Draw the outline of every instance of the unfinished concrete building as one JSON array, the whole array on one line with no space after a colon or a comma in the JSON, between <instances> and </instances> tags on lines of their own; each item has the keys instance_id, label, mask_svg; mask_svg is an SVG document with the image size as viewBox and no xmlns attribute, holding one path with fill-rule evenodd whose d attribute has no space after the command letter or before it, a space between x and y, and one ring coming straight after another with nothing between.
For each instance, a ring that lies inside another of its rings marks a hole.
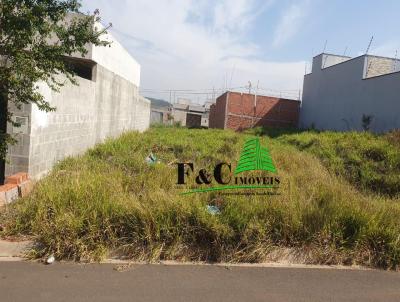
<instances>
[{"instance_id":1,"label":"unfinished concrete building","mask_svg":"<svg viewBox=\"0 0 400 302\"><path fill-rule=\"evenodd\" d=\"M54 92L44 83L39 83L40 91L51 106L56 107L56 111L47 113L39 110L36 105L24 104L21 110L10 108L21 127L17 128L8 125L7 131L16 136L18 143L10 147L5 172L6 176L20 172L27 172L31 178L39 178L51 169L56 162L68 156L79 154L108 137L116 137L125 131L132 130L144 131L149 127L150 115L150 102L139 95L140 73L140 66L135 60L109 33L105 38L113 43L108 47L99 47L92 45L87 46L88 54L84 57L77 56L66 59L74 66L77 73L78 86L67 83L59 92Z\"/></svg>"},{"instance_id":2,"label":"unfinished concrete building","mask_svg":"<svg viewBox=\"0 0 400 302\"><path fill-rule=\"evenodd\" d=\"M171 108L159 107L153 107L152 105L151 109L150 122L151 125L164 124L166 125L171 124L171 118L170 120L171 114Z\"/></svg>"},{"instance_id":3,"label":"unfinished concrete building","mask_svg":"<svg viewBox=\"0 0 400 302\"><path fill-rule=\"evenodd\" d=\"M296 100L273 97L236 92L227 91L227 92L218 97L215 104L211 105L209 121L210 128L231 129L239 131L254 127L297 127L299 115L300 101Z\"/></svg>"},{"instance_id":4,"label":"unfinished concrete building","mask_svg":"<svg viewBox=\"0 0 400 302\"><path fill-rule=\"evenodd\" d=\"M304 76L304 83L302 103L300 118L300 126L304 128L314 127L323 130L337 130L341 131L362 130L366 128L363 121L363 117L369 121L368 129L378 133L400 128L400 63L399 59L368 55L364 55L354 58L323 53L313 58L312 72Z\"/></svg>"},{"instance_id":5,"label":"unfinished concrete building","mask_svg":"<svg viewBox=\"0 0 400 302\"><path fill-rule=\"evenodd\" d=\"M174 122L177 122L184 126L191 128L208 127L209 106L204 105L192 104L189 100L183 99L179 99L177 104L173 104L172 113L173 118Z\"/></svg>"}]
</instances>

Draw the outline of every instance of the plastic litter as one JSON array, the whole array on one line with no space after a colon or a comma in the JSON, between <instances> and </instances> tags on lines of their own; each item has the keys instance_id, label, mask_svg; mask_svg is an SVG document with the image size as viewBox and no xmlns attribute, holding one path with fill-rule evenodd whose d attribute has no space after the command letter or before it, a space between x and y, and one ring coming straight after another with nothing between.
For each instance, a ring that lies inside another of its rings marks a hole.
<instances>
[{"instance_id":1,"label":"plastic litter","mask_svg":"<svg viewBox=\"0 0 400 302\"><path fill-rule=\"evenodd\" d=\"M208 212L212 215L216 215L221 213L220 209L216 206L212 205L207 205L207 207L206 207Z\"/></svg>"},{"instance_id":2,"label":"plastic litter","mask_svg":"<svg viewBox=\"0 0 400 302\"><path fill-rule=\"evenodd\" d=\"M157 159L155 155L152 154L154 153L150 153L145 159L145 162L150 165L154 165L153 164L157 163Z\"/></svg>"},{"instance_id":3,"label":"plastic litter","mask_svg":"<svg viewBox=\"0 0 400 302\"><path fill-rule=\"evenodd\" d=\"M49 256L46 260L46 264L50 264L54 263L55 259L54 255Z\"/></svg>"}]
</instances>

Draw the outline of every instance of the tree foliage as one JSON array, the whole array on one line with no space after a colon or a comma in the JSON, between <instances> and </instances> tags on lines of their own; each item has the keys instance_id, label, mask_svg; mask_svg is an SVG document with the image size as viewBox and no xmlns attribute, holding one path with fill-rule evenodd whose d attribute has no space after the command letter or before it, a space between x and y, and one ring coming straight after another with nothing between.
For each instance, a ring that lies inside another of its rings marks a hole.
<instances>
[{"instance_id":1,"label":"tree foliage","mask_svg":"<svg viewBox=\"0 0 400 302\"><path fill-rule=\"evenodd\" d=\"M83 56L87 53L86 45L90 43L99 46L107 46L108 42L101 40L101 35L105 33L107 28L96 28L96 24L100 21L98 9L92 14L84 14L80 12L81 5L79 0L0 0L0 109L1 113L0 130L0 157L4 157L7 150L7 144L13 139L3 130L3 125L9 122L13 123L11 113L7 110L7 106L11 101L19 109L22 104L35 103L40 110L49 111L56 110L43 98L38 89L38 82L45 82L52 89L58 91L68 80L75 84L73 68L68 64L65 58L74 54L79 54Z\"/></svg>"}]
</instances>

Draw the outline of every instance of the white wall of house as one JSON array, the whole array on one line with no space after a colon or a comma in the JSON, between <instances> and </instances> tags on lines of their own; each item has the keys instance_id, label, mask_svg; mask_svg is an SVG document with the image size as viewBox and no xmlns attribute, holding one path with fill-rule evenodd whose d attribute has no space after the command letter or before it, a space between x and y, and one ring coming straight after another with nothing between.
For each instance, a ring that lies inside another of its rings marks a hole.
<instances>
[{"instance_id":1,"label":"white wall of house","mask_svg":"<svg viewBox=\"0 0 400 302\"><path fill-rule=\"evenodd\" d=\"M101 36L101 40L110 42L110 45L106 47L89 44L86 46L87 54L82 57L79 53L73 54L73 57L82 58L93 61L106 68L110 71L124 78L139 87L140 85L140 76L141 68L139 64L128 52L115 38L109 31ZM78 18L83 15L72 13L67 16L66 23L71 22L73 18ZM93 25L98 31L106 29L101 23L97 22Z\"/></svg>"},{"instance_id":2,"label":"white wall of house","mask_svg":"<svg viewBox=\"0 0 400 302\"><path fill-rule=\"evenodd\" d=\"M101 38L108 41L112 44L106 47L96 46L92 45L92 49L90 53L90 59L103 67L127 80L135 85L139 87L140 85L140 70L141 68L139 64L127 51L110 33L109 32ZM98 26L102 26L99 23Z\"/></svg>"},{"instance_id":3,"label":"white wall of house","mask_svg":"<svg viewBox=\"0 0 400 302\"><path fill-rule=\"evenodd\" d=\"M322 130L358 131L362 130L362 115L372 115L371 130L378 133L400 128L400 73L396 66L400 66L395 59L372 56L362 56L351 59L344 57L325 54L321 54L313 59L313 65L312 72L304 77L304 82L302 104L300 116L300 127L307 128L313 126Z\"/></svg>"},{"instance_id":4,"label":"white wall of house","mask_svg":"<svg viewBox=\"0 0 400 302\"><path fill-rule=\"evenodd\" d=\"M17 134L20 130L8 125L8 132L15 134L19 144L11 147L8 156L9 161L6 167L6 175L22 172L28 172L31 178L39 178L46 174L58 161L68 156L80 154L109 137L116 137L126 131L133 130L144 131L150 126L150 101L139 95L140 71L140 66L119 43L114 40L110 47L96 47L88 46L89 52L84 59L77 57L80 61L93 67L91 80L76 76L79 85L74 85L66 81L66 85L58 92L53 91L44 83L39 83L39 91L56 111L47 113L39 110L35 105L23 105L22 109L10 108L16 117L25 117L27 121L26 133Z\"/></svg>"}]
</instances>

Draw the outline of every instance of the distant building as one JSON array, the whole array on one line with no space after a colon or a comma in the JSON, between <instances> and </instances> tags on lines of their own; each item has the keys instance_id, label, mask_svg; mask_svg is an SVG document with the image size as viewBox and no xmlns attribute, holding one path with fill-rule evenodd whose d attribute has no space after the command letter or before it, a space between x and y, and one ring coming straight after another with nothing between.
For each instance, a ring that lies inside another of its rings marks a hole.
<instances>
[{"instance_id":1,"label":"distant building","mask_svg":"<svg viewBox=\"0 0 400 302\"><path fill-rule=\"evenodd\" d=\"M218 97L215 104L211 105L209 121L209 127L214 128L240 130L259 126L268 127L296 127L298 123L300 105L300 101L296 100L273 97L244 93L227 91L227 92Z\"/></svg>"},{"instance_id":2,"label":"distant building","mask_svg":"<svg viewBox=\"0 0 400 302\"><path fill-rule=\"evenodd\" d=\"M215 102L210 101L206 101L203 106L204 106L205 111L203 115L202 114L201 126L204 127L209 127L209 117L211 105L212 106Z\"/></svg>"},{"instance_id":3,"label":"distant building","mask_svg":"<svg viewBox=\"0 0 400 302\"><path fill-rule=\"evenodd\" d=\"M187 100L178 100L178 103L173 105L172 112L174 122L177 122L184 126L191 128L198 127L208 127L209 110L209 106L205 104L205 105L192 104Z\"/></svg>"},{"instance_id":4,"label":"distant building","mask_svg":"<svg viewBox=\"0 0 400 302\"><path fill-rule=\"evenodd\" d=\"M383 132L400 128L400 63L399 59L368 55L364 55L354 58L323 53L313 58L312 72L304 76L304 83L302 103L300 118L300 126L305 128L312 127L323 130L338 130L342 131L357 130L363 130L363 117L370 120L368 127L375 132Z\"/></svg>"},{"instance_id":5,"label":"distant building","mask_svg":"<svg viewBox=\"0 0 400 302\"><path fill-rule=\"evenodd\" d=\"M151 107L150 123L151 125L158 124L169 124L171 120L170 119L171 112L171 108L167 108L163 107L159 108L155 107Z\"/></svg>"},{"instance_id":6,"label":"distant building","mask_svg":"<svg viewBox=\"0 0 400 302\"><path fill-rule=\"evenodd\" d=\"M155 124L171 124L171 117L172 105L166 101L159 99L152 98L148 98L151 102L150 124L154 125Z\"/></svg>"}]
</instances>

